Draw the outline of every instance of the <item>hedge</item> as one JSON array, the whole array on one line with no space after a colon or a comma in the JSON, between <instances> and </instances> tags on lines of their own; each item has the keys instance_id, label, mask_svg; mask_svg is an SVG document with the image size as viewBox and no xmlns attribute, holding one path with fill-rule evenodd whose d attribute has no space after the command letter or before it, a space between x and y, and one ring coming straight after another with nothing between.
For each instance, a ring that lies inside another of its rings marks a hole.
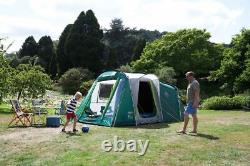
<instances>
[{"instance_id":1,"label":"hedge","mask_svg":"<svg viewBox=\"0 0 250 166\"><path fill-rule=\"evenodd\" d=\"M214 96L216 97L212 97L205 100L204 101L202 105L203 108L205 109L222 110L240 109L244 108L248 109L250 106L250 96L237 96L233 97L223 96Z\"/></svg>"}]
</instances>

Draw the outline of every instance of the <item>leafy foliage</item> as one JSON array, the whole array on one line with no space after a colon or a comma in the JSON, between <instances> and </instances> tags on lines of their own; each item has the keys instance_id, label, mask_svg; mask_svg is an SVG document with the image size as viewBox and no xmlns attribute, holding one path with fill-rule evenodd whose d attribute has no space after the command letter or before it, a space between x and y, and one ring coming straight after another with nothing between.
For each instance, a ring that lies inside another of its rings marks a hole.
<instances>
[{"instance_id":1,"label":"leafy foliage","mask_svg":"<svg viewBox=\"0 0 250 166\"><path fill-rule=\"evenodd\" d=\"M210 79L213 80L218 80L223 83L223 84L222 88L226 91L231 94L233 94L236 92L240 92L250 88L250 83L249 85L250 79L250 30L242 29L240 34L236 35L232 40L231 44L231 48L229 48L224 51L223 57L220 68L212 72L211 73Z\"/></svg>"},{"instance_id":2,"label":"leafy foliage","mask_svg":"<svg viewBox=\"0 0 250 166\"><path fill-rule=\"evenodd\" d=\"M78 92L83 81L88 81L92 79L94 74L90 71L87 69L77 68L73 68L71 69L70 69L62 75L59 81L60 85L62 86L63 92L71 94L74 94L77 90Z\"/></svg>"},{"instance_id":3,"label":"leafy foliage","mask_svg":"<svg viewBox=\"0 0 250 166\"><path fill-rule=\"evenodd\" d=\"M129 64L124 65L120 66L118 70L123 72L132 73L134 72L132 68Z\"/></svg>"},{"instance_id":4,"label":"leafy foliage","mask_svg":"<svg viewBox=\"0 0 250 166\"><path fill-rule=\"evenodd\" d=\"M90 70L96 73L97 73L102 69L102 65L100 60L102 55L103 49L103 45L100 41L103 35L103 33L97 20L93 12L94 11L88 10L85 15L82 11L72 26L68 35L65 42L65 52L64 52L66 56L70 57L68 62L71 66L78 67L88 68ZM61 58L59 54L57 58Z\"/></svg>"},{"instance_id":5,"label":"leafy foliage","mask_svg":"<svg viewBox=\"0 0 250 166\"><path fill-rule=\"evenodd\" d=\"M112 50L109 52L105 52L104 55L105 61L109 61L109 63L105 66L109 68L110 61L111 58L113 62L115 62L115 65L112 65L113 69L131 62L132 61L139 59L144 48L146 44L146 42L155 40L155 39L160 37L161 33L157 31L149 31L141 29L142 30L131 29L123 25L123 21L118 18L116 18L112 20L110 25L110 29L106 30L106 34L105 32L102 41L106 47L110 48Z\"/></svg>"},{"instance_id":6,"label":"leafy foliage","mask_svg":"<svg viewBox=\"0 0 250 166\"><path fill-rule=\"evenodd\" d=\"M94 80L87 80L89 81L85 81L81 84L80 88L80 92L84 95L86 95L89 90L94 82Z\"/></svg>"},{"instance_id":7,"label":"leafy foliage","mask_svg":"<svg viewBox=\"0 0 250 166\"><path fill-rule=\"evenodd\" d=\"M19 55L21 59L23 57L26 56L32 56L30 57L37 55L38 47L38 45L35 40L33 36L29 36L28 39L27 37L21 48L19 51Z\"/></svg>"},{"instance_id":8,"label":"leafy foliage","mask_svg":"<svg viewBox=\"0 0 250 166\"><path fill-rule=\"evenodd\" d=\"M183 75L187 71L192 70L201 75L205 75L208 74L208 71L214 69L219 65L220 61L220 49L216 48L216 45L209 42L210 34L206 30L190 29L184 29L178 31L174 33L167 33L161 38L156 40L151 43L147 44L144 50L140 59L132 63L133 68L137 71L144 72L153 72L158 69L162 66L168 66L173 67L175 71L177 76Z\"/></svg>"},{"instance_id":9,"label":"leafy foliage","mask_svg":"<svg viewBox=\"0 0 250 166\"><path fill-rule=\"evenodd\" d=\"M59 39L58 46L56 51L57 55L56 57L58 65L58 71L59 75L61 75L66 72L69 68L72 68L72 65L68 62L70 62L70 58L65 52L65 44L68 36L72 27L72 24L68 24L63 31Z\"/></svg>"},{"instance_id":10,"label":"leafy foliage","mask_svg":"<svg viewBox=\"0 0 250 166\"><path fill-rule=\"evenodd\" d=\"M160 80L161 81L167 83L174 84L176 83L176 79L174 78L176 75L176 74L173 68L171 67L164 67L159 69L157 69L155 74L157 75Z\"/></svg>"},{"instance_id":11,"label":"leafy foliage","mask_svg":"<svg viewBox=\"0 0 250 166\"><path fill-rule=\"evenodd\" d=\"M3 98L6 97L9 92L10 87L10 83L11 79L10 78L12 74L13 70L12 69L9 65L7 61L4 59L3 52L0 52L0 103L1 103Z\"/></svg>"},{"instance_id":12,"label":"leafy foliage","mask_svg":"<svg viewBox=\"0 0 250 166\"><path fill-rule=\"evenodd\" d=\"M46 90L50 88L52 83L48 75L44 73L44 69L39 66L34 66L27 64L20 64L16 69L14 74L11 78L11 87L10 92L11 90L12 95L18 93L18 99L21 97L25 98L27 97L31 98L35 98L43 96L45 94Z\"/></svg>"},{"instance_id":13,"label":"leafy foliage","mask_svg":"<svg viewBox=\"0 0 250 166\"><path fill-rule=\"evenodd\" d=\"M231 98L226 96L220 96L222 97L216 96L214 97L212 97L205 100L204 101L202 105L205 109L223 110L240 109L242 109L243 106L249 106L250 100L250 98L245 96L236 96Z\"/></svg>"},{"instance_id":14,"label":"leafy foliage","mask_svg":"<svg viewBox=\"0 0 250 166\"><path fill-rule=\"evenodd\" d=\"M57 68L56 63L56 56L54 46L52 41L50 37L51 36L45 36L41 37L38 43L38 57L40 57L36 60L36 64L39 64L45 69L46 73L50 74L53 77L55 77Z\"/></svg>"}]
</instances>

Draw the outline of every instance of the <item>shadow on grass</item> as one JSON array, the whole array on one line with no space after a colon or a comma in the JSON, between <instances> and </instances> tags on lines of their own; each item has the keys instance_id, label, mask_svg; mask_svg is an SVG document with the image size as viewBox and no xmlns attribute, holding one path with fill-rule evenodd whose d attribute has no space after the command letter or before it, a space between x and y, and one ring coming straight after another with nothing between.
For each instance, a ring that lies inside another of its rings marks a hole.
<instances>
[{"instance_id":1,"label":"shadow on grass","mask_svg":"<svg viewBox=\"0 0 250 166\"><path fill-rule=\"evenodd\" d=\"M146 124L135 126L121 126L118 128L131 128L146 129L155 129L168 128L169 126L169 124L165 123L157 123L153 124Z\"/></svg>"},{"instance_id":2,"label":"shadow on grass","mask_svg":"<svg viewBox=\"0 0 250 166\"><path fill-rule=\"evenodd\" d=\"M219 138L219 137L211 135L200 133L196 133L198 134L187 134L191 136L192 136L205 138L211 140L218 140Z\"/></svg>"}]
</instances>

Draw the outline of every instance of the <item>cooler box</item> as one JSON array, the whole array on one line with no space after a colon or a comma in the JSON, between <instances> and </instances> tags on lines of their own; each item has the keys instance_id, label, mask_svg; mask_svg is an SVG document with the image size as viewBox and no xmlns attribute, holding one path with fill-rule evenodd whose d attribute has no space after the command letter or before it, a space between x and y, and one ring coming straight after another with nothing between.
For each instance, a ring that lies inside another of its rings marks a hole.
<instances>
[{"instance_id":1,"label":"cooler box","mask_svg":"<svg viewBox=\"0 0 250 166\"><path fill-rule=\"evenodd\" d=\"M59 127L60 125L60 116L54 115L52 116L47 116L46 119L46 127Z\"/></svg>"}]
</instances>

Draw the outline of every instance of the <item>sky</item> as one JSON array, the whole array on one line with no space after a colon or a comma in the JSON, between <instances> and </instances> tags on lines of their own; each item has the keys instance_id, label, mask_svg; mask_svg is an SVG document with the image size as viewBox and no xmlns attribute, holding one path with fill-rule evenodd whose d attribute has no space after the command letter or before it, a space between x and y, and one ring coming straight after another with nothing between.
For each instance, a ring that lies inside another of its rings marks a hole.
<instances>
[{"instance_id":1,"label":"sky","mask_svg":"<svg viewBox=\"0 0 250 166\"><path fill-rule=\"evenodd\" d=\"M52 40L58 40L66 25L73 23L81 11L93 10L101 28L109 29L112 19L119 18L123 20L123 24L127 27L141 29L165 31L173 32L185 28L193 28L206 29L211 35L210 41L218 43L229 43L234 35L239 33L242 28L250 28L250 0L0 0L0 38L6 38L2 43L6 46L13 42L13 44L7 52L18 51L26 38L32 35L37 42L42 36L47 35L51 36Z\"/></svg>"}]
</instances>

